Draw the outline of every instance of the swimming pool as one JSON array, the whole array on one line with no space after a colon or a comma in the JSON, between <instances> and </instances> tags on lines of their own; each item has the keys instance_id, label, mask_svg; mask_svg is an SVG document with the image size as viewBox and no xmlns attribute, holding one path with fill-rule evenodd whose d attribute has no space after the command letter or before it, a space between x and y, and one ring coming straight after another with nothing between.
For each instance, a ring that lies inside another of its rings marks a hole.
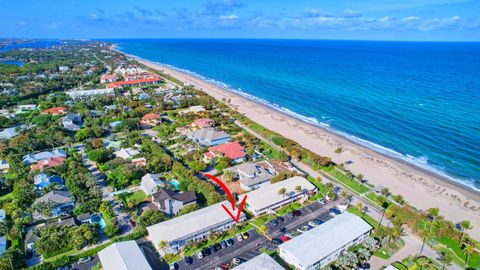
<instances>
[{"instance_id":1,"label":"swimming pool","mask_svg":"<svg viewBox=\"0 0 480 270\"><path fill-rule=\"evenodd\" d=\"M175 190L179 190L180 183L176 180L170 180L169 183Z\"/></svg>"},{"instance_id":2,"label":"swimming pool","mask_svg":"<svg viewBox=\"0 0 480 270\"><path fill-rule=\"evenodd\" d=\"M92 224L93 223L95 223L99 224L101 229L103 230L104 229L106 225L104 220L103 219L100 215L95 215L91 217Z\"/></svg>"}]
</instances>

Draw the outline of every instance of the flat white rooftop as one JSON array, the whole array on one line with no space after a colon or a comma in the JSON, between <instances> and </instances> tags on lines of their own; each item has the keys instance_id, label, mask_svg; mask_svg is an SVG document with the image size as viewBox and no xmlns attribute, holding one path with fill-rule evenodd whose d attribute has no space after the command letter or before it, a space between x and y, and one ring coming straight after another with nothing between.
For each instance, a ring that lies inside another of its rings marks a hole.
<instances>
[{"instance_id":1,"label":"flat white rooftop","mask_svg":"<svg viewBox=\"0 0 480 270\"><path fill-rule=\"evenodd\" d=\"M339 249L365 233L369 232L372 228L369 224L359 217L353 214L347 212L337 216L334 218L280 245L279 248L294 256L302 265L307 266L311 265L326 257L333 252Z\"/></svg>"},{"instance_id":2,"label":"flat white rooftop","mask_svg":"<svg viewBox=\"0 0 480 270\"><path fill-rule=\"evenodd\" d=\"M286 179L277 183L264 185L257 189L253 191L247 193L247 198L246 202L252 207L258 210L265 208L278 203L290 197L296 196L299 192L296 191L296 187L300 185L302 192L311 190L317 188L303 177L298 176L294 176L294 177ZM279 190L283 188L287 189L285 195L279 194ZM243 196L239 196L239 200L242 200L244 195Z\"/></svg>"},{"instance_id":3,"label":"flat white rooftop","mask_svg":"<svg viewBox=\"0 0 480 270\"><path fill-rule=\"evenodd\" d=\"M147 227L147 229L150 238L155 245L158 245L161 241L172 242L170 241L182 240L194 236L200 232L208 231L218 226L229 222L233 222L232 218L226 213L221 204L225 204L226 206L230 207L229 201L224 201L181 216ZM240 216L245 217L244 212Z\"/></svg>"},{"instance_id":4,"label":"flat white rooftop","mask_svg":"<svg viewBox=\"0 0 480 270\"><path fill-rule=\"evenodd\" d=\"M132 241L119 242L115 243L100 251L98 255L104 270L152 270L149 264L144 255L135 241L131 240Z\"/></svg>"},{"instance_id":5,"label":"flat white rooftop","mask_svg":"<svg viewBox=\"0 0 480 270\"><path fill-rule=\"evenodd\" d=\"M234 270L285 270L281 265L276 262L273 258L268 255L264 253L261 254L244 263L238 266L231 269Z\"/></svg>"}]
</instances>

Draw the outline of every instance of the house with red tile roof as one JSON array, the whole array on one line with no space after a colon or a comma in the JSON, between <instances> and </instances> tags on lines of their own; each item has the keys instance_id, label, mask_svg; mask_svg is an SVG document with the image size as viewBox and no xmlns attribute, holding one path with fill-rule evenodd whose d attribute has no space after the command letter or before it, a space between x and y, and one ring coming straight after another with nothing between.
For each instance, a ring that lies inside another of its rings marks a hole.
<instances>
[{"instance_id":1,"label":"house with red tile roof","mask_svg":"<svg viewBox=\"0 0 480 270\"><path fill-rule=\"evenodd\" d=\"M50 168L62 165L65 162L66 158L64 157L52 157L52 158L41 160L36 164L29 166L31 167L31 171L39 170L43 170L45 168Z\"/></svg>"},{"instance_id":2,"label":"house with red tile roof","mask_svg":"<svg viewBox=\"0 0 480 270\"><path fill-rule=\"evenodd\" d=\"M116 81L117 79L117 75L115 74L105 74L107 75L102 75L100 81L100 83L111 83Z\"/></svg>"},{"instance_id":3,"label":"house with red tile roof","mask_svg":"<svg viewBox=\"0 0 480 270\"><path fill-rule=\"evenodd\" d=\"M150 84L154 84L159 83L163 81L163 79L159 77L154 77L156 78L150 78L134 80L126 81L121 81L109 83L107 86L107 88L120 88L126 86L138 86Z\"/></svg>"},{"instance_id":4,"label":"house with red tile roof","mask_svg":"<svg viewBox=\"0 0 480 270\"><path fill-rule=\"evenodd\" d=\"M214 121L212 119L206 118L202 118L198 119L194 120L191 125L194 127L204 128L208 128L213 126Z\"/></svg>"},{"instance_id":5,"label":"house with red tile roof","mask_svg":"<svg viewBox=\"0 0 480 270\"><path fill-rule=\"evenodd\" d=\"M227 157L234 163L242 162L246 156L245 148L242 146L237 142L230 142L224 144L218 145L208 148L208 153L207 151L204 155L205 159L209 160L216 157Z\"/></svg>"},{"instance_id":6,"label":"house with red tile roof","mask_svg":"<svg viewBox=\"0 0 480 270\"><path fill-rule=\"evenodd\" d=\"M144 125L150 126L154 126L160 123L161 123L161 116L158 114L152 113L148 113L150 114L145 114L140 121L141 124Z\"/></svg>"},{"instance_id":7,"label":"house with red tile roof","mask_svg":"<svg viewBox=\"0 0 480 270\"><path fill-rule=\"evenodd\" d=\"M46 114L59 115L65 114L67 112L67 108L63 107L54 107L43 111L42 114Z\"/></svg>"}]
</instances>

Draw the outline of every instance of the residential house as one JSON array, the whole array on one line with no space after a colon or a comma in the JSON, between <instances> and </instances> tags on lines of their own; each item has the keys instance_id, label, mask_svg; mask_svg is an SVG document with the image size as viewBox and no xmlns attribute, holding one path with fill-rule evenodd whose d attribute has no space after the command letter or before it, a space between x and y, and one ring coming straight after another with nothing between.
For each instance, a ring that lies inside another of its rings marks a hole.
<instances>
[{"instance_id":1,"label":"residential house","mask_svg":"<svg viewBox=\"0 0 480 270\"><path fill-rule=\"evenodd\" d=\"M194 127L203 128L209 128L213 126L214 122L212 119L208 118L201 118L193 121L191 125Z\"/></svg>"},{"instance_id":2,"label":"residential house","mask_svg":"<svg viewBox=\"0 0 480 270\"><path fill-rule=\"evenodd\" d=\"M68 114L61 119L62 124L66 130L73 131L78 131L81 127L83 125L81 116L77 113L78 114Z\"/></svg>"},{"instance_id":3,"label":"residential house","mask_svg":"<svg viewBox=\"0 0 480 270\"><path fill-rule=\"evenodd\" d=\"M143 176L141 180L140 187L147 195L151 195L156 192L157 192L159 186L163 186L164 185L163 181L160 180L157 174L147 174Z\"/></svg>"},{"instance_id":4,"label":"residential house","mask_svg":"<svg viewBox=\"0 0 480 270\"><path fill-rule=\"evenodd\" d=\"M37 163L32 165L30 165L31 171L42 170L46 168L50 168L58 166L63 165L66 159L65 157L54 157L45 160L41 160Z\"/></svg>"},{"instance_id":5,"label":"residential house","mask_svg":"<svg viewBox=\"0 0 480 270\"><path fill-rule=\"evenodd\" d=\"M138 157L140 158L135 158L131 160L131 163L136 166L146 166L146 159L143 157Z\"/></svg>"},{"instance_id":6,"label":"residential house","mask_svg":"<svg viewBox=\"0 0 480 270\"><path fill-rule=\"evenodd\" d=\"M5 160L0 160L0 172L7 173L10 167L9 163Z\"/></svg>"},{"instance_id":7,"label":"residential house","mask_svg":"<svg viewBox=\"0 0 480 270\"><path fill-rule=\"evenodd\" d=\"M71 69L67 66L59 66L58 68L60 72L64 72L69 70Z\"/></svg>"},{"instance_id":8,"label":"residential house","mask_svg":"<svg viewBox=\"0 0 480 270\"><path fill-rule=\"evenodd\" d=\"M261 185L270 183L268 182L272 179L274 175L258 164L249 162L247 163L240 164L230 168L225 169L226 171L230 171L233 173L234 179L238 179L241 188L248 191L254 189L259 188Z\"/></svg>"},{"instance_id":9,"label":"residential house","mask_svg":"<svg viewBox=\"0 0 480 270\"><path fill-rule=\"evenodd\" d=\"M136 241L130 240L131 241L117 242L112 244L97 253L103 270L152 270L152 268L146 259L144 254L138 245Z\"/></svg>"},{"instance_id":10,"label":"residential house","mask_svg":"<svg viewBox=\"0 0 480 270\"><path fill-rule=\"evenodd\" d=\"M122 123L122 121L118 120L119 121L115 121L110 123L109 124L110 129L114 130L116 127Z\"/></svg>"},{"instance_id":11,"label":"residential house","mask_svg":"<svg viewBox=\"0 0 480 270\"><path fill-rule=\"evenodd\" d=\"M231 137L230 135L222 131L216 131L215 129L207 128L206 129L202 129L196 130L187 134L187 137L191 140L205 146L213 146L221 144L223 144L229 141Z\"/></svg>"},{"instance_id":12,"label":"residential house","mask_svg":"<svg viewBox=\"0 0 480 270\"><path fill-rule=\"evenodd\" d=\"M60 176L56 175L48 176L48 175L44 173L40 173L34 177L34 184L36 187L36 189L40 190L51 184L56 183L56 184L63 185L63 181Z\"/></svg>"},{"instance_id":13,"label":"residential house","mask_svg":"<svg viewBox=\"0 0 480 270\"><path fill-rule=\"evenodd\" d=\"M60 157L64 157L66 159L67 155L64 149L59 148L52 151L48 151L40 152L36 154L30 154L23 156L22 161L27 165L51 158Z\"/></svg>"},{"instance_id":14,"label":"residential house","mask_svg":"<svg viewBox=\"0 0 480 270\"><path fill-rule=\"evenodd\" d=\"M64 107L54 107L43 111L42 114L60 115L64 114L66 113L68 109Z\"/></svg>"},{"instance_id":15,"label":"residential house","mask_svg":"<svg viewBox=\"0 0 480 270\"><path fill-rule=\"evenodd\" d=\"M73 197L69 191L52 190L41 197L35 200L33 205L42 204L46 204L50 206L52 216L57 217L61 215L69 213L73 209L74 205ZM40 212L35 214L37 217L41 216Z\"/></svg>"},{"instance_id":16,"label":"residential house","mask_svg":"<svg viewBox=\"0 0 480 270\"><path fill-rule=\"evenodd\" d=\"M70 98L74 99L78 99L87 98L95 96L112 96L115 94L114 89L110 88L103 88L105 89L101 89L81 90L75 90L67 91L66 93Z\"/></svg>"},{"instance_id":17,"label":"residential house","mask_svg":"<svg viewBox=\"0 0 480 270\"><path fill-rule=\"evenodd\" d=\"M5 140L10 139L18 135L17 128L15 127L10 127L12 128L7 128L0 131L0 140Z\"/></svg>"},{"instance_id":18,"label":"residential house","mask_svg":"<svg viewBox=\"0 0 480 270\"><path fill-rule=\"evenodd\" d=\"M154 126L160 123L161 123L161 116L158 114L152 113L148 113L150 114L146 114L141 118L140 123L143 125L150 126Z\"/></svg>"},{"instance_id":19,"label":"residential house","mask_svg":"<svg viewBox=\"0 0 480 270\"><path fill-rule=\"evenodd\" d=\"M104 74L106 75L102 75L100 79L100 83L104 84L105 83L109 83L113 82L117 80L117 75L115 74Z\"/></svg>"},{"instance_id":20,"label":"residential house","mask_svg":"<svg viewBox=\"0 0 480 270\"><path fill-rule=\"evenodd\" d=\"M136 155L140 153L140 151L132 148L123 148L119 150L114 152L114 155L117 157L123 158L123 159L127 160L131 159Z\"/></svg>"},{"instance_id":21,"label":"residential house","mask_svg":"<svg viewBox=\"0 0 480 270\"><path fill-rule=\"evenodd\" d=\"M35 245L39 238L35 232L36 227L38 227L42 225L38 225L36 226L27 228L25 238L24 240L25 246L26 251L32 251L35 249Z\"/></svg>"},{"instance_id":22,"label":"residential house","mask_svg":"<svg viewBox=\"0 0 480 270\"><path fill-rule=\"evenodd\" d=\"M177 214L182 208L188 205L196 203L197 197L193 191L183 192L176 192L176 191L164 188L162 188L157 192L152 194L152 201L159 209L159 210L163 212L169 216L173 216Z\"/></svg>"},{"instance_id":23,"label":"residential house","mask_svg":"<svg viewBox=\"0 0 480 270\"><path fill-rule=\"evenodd\" d=\"M134 80L126 81L119 81L110 83L106 86L109 88L121 88L125 86L138 86L151 84L155 84L163 82L163 79L159 77L155 77L157 78L150 78Z\"/></svg>"},{"instance_id":24,"label":"residential house","mask_svg":"<svg viewBox=\"0 0 480 270\"><path fill-rule=\"evenodd\" d=\"M208 153L207 151L204 155L205 159L208 160L212 159L216 157L228 157L231 161L232 163L236 163L241 162L245 159L246 155L245 148L241 146L238 142L230 142L223 144L219 145L208 148Z\"/></svg>"}]
</instances>

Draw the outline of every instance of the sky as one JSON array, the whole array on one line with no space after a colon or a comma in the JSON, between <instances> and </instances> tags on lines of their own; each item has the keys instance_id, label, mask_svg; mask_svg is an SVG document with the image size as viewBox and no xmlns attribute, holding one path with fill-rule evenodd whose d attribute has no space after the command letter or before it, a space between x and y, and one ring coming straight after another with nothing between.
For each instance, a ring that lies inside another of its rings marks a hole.
<instances>
[{"instance_id":1,"label":"sky","mask_svg":"<svg viewBox=\"0 0 480 270\"><path fill-rule=\"evenodd\" d=\"M137 0L0 0L0 37L45 38L284 38L307 39L404 40L447 41L480 41L480 0L287 0Z\"/></svg>"}]
</instances>

